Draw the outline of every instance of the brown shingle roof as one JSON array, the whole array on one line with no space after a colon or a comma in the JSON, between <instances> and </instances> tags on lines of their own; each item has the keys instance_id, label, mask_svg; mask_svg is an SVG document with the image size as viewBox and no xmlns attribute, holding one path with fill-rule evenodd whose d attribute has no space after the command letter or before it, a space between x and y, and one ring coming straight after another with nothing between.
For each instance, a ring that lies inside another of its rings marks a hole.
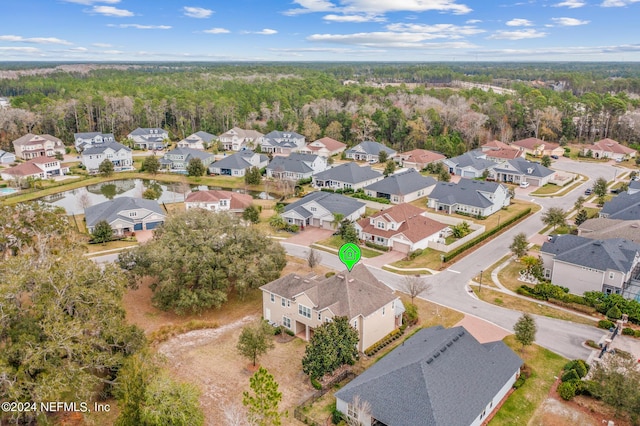
<instances>
[{"instance_id":1,"label":"brown shingle roof","mask_svg":"<svg viewBox=\"0 0 640 426\"><path fill-rule=\"evenodd\" d=\"M414 243L435 234L449 226L421 215L424 211L410 204L403 203L371 216L374 218L382 217L386 222L390 219L397 223L402 223L399 228L394 230L377 228L370 223L370 218L366 218L358 221L358 225L367 233L373 235L377 235L386 238L390 238L396 235L402 234L409 240Z\"/></svg>"},{"instance_id":2,"label":"brown shingle roof","mask_svg":"<svg viewBox=\"0 0 640 426\"><path fill-rule=\"evenodd\" d=\"M341 148L345 148L346 144L343 143L334 139L328 137L324 137L322 138L317 140L317 142L321 142L328 150L333 151ZM309 147L310 149L314 149L314 147Z\"/></svg>"},{"instance_id":3,"label":"brown shingle roof","mask_svg":"<svg viewBox=\"0 0 640 426\"><path fill-rule=\"evenodd\" d=\"M490 150L485 152L487 157L503 159L513 159L517 158L521 156L521 152L519 150L511 148L503 149Z\"/></svg>"},{"instance_id":4,"label":"brown shingle roof","mask_svg":"<svg viewBox=\"0 0 640 426\"><path fill-rule=\"evenodd\" d=\"M498 149L496 150L503 149L513 149L507 144L503 142L497 140L493 140L481 146L481 148L486 149L484 148L493 149Z\"/></svg>"},{"instance_id":5,"label":"brown shingle roof","mask_svg":"<svg viewBox=\"0 0 640 426\"><path fill-rule=\"evenodd\" d=\"M414 149L400 154L401 158L405 161L412 162L420 164L425 164L441 160L446 158L444 155L434 152L422 149Z\"/></svg>"},{"instance_id":6,"label":"brown shingle roof","mask_svg":"<svg viewBox=\"0 0 640 426\"><path fill-rule=\"evenodd\" d=\"M620 144L616 141L608 138L606 138L599 141L595 142L592 148L594 150L623 154L629 154L635 152L635 150Z\"/></svg>"},{"instance_id":7,"label":"brown shingle roof","mask_svg":"<svg viewBox=\"0 0 640 426\"><path fill-rule=\"evenodd\" d=\"M4 170L3 172L10 175L23 177L26 176L30 176L43 173L43 170L41 169L32 162L26 162L10 168Z\"/></svg>"}]
</instances>

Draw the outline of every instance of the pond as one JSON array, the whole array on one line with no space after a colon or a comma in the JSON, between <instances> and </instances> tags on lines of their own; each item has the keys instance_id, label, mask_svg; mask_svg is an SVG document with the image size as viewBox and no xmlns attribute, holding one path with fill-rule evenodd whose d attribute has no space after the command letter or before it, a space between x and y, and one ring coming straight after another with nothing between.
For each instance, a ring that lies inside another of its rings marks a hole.
<instances>
[{"instance_id":1,"label":"pond","mask_svg":"<svg viewBox=\"0 0 640 426\"><path fill-rule=\"evenodd\" d=\"M144 191L152 191L156 193L158 202L168 204L172 203L183 202L190 191L213 189L247 193L255 199L274 199L270 195L263 192L201 185L192 185L184 183L167 183L154 180L138 179L129 179L100 183L43 197L39 200L50 205L64 208L68 214L84 214L84 207L95 205L114 198L125 196L137 198L142 198Z\"/></svg>"}]
</instances>

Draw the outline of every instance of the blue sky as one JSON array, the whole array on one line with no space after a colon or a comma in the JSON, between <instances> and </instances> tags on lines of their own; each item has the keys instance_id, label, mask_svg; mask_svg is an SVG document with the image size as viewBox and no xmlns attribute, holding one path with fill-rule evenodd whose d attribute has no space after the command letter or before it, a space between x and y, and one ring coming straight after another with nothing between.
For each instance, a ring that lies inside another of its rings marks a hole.
<instances>
[{"instance_id":1,"label":"blue sky","mask_svg":"<svg viewBox=\"0 0 640 426\"><path fill-rule=\"evenodd\" d=\"M108 0L4 0L0 5L0 60L93 61L171 61L175 60L236 61L602 61L640 61L640 0L531 0L527 1L453 0Z\"/></svg>"}]
</instances>

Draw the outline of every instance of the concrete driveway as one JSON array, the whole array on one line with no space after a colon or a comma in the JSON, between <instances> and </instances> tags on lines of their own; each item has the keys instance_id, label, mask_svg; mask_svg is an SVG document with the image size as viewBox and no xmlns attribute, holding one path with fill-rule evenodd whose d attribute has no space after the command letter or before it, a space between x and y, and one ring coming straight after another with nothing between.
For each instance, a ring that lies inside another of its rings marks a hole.
<instances>
[{"instance_id":1,"label":"concrete driveway","mask_svg":"<svg viewBox=\"0 0 640 426\"><path fill-rule=\"evenodd\" d=\"M135 231L135 235L136 239L139 243L143 243L148 241L152 239L153 237L153 230L142 230L138 231Z\"/></svg>"},{"instance_id":2,"label":"concrete driveway","mask_svg":"<svg viewBox=\"0 0 640 426\"><path fill-rule=\"evenodd\" d=\"M307 227L295 235L285 240L289 243L301 245L305 246L309 246L314 243L329 238L336 231L323 229L312 227Z\"/></svg>"},{"instance_id":3,"label":"concrete driveway","mask_svg":"<svg viewBox=\"0 0 640 426\"><path fill-rule=\"evenodd\" d=\"M361 262L366 265L375 267L380 268L385 265L391 263L395 262L404 258L407 254L395 251L390 251L384 254L371 258L362 258Z\"/></svg>"}]
</instances>

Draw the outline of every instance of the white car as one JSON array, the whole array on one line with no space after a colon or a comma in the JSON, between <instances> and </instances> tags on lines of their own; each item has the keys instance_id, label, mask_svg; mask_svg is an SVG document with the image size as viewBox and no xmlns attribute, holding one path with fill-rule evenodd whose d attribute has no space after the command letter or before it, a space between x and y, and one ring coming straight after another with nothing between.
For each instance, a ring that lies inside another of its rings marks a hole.
<instances>
[{"instance_id":1,"label":"white car","mask_svg":"<svg viewBox=\"0 0 640 426\"><path fill-rule=\"evenodd\" d=\"M530 184L529 182L523 181L525 182L520 182L519 186L522 188L527 188Z\"/></svg>"}]
</instances>

